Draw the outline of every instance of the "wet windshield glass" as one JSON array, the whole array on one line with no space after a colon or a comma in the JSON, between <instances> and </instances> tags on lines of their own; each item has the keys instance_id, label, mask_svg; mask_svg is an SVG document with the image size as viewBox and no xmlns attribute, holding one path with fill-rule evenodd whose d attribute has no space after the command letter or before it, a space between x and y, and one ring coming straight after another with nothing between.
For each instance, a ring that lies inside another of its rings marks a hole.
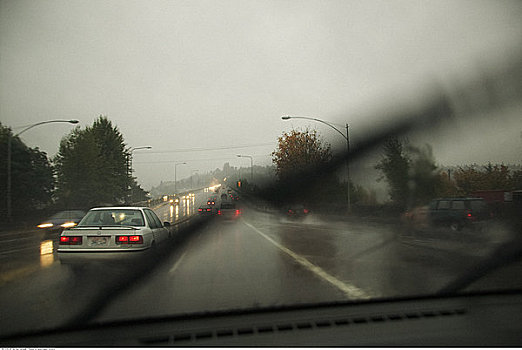
<instances>
[{"instance_id":1,"label":"wet windshield glass","mask_svg":"<svg viewBox=\"0 0 522 350\"><path fill-rule=\"evenodd\" d=\"M71 325L231 310L258 309L277 306L384 299L522 288L522 269L519 257L522 202L522 3L518 1L448 0L427 1L277 0L106 1L98 0L0 1L0 282L0 335ZM76 217L77 209L88 214L79 222L44 221L56 214Z\"/></svg>"},{"instance_id":2,"label":"wet windshield glass","mask_svg":"<svg viewBox=\"0 0 522 350\"><path fill-rule=\"evenodd\" d=\"M85 217L79 222L78 227L87 226L112 226L116 225L121 226L144 226L144 222L143 215L140 210L129 210L115 209L113 210L95 210L89 211Z\"/></svg>"}]
</instances>

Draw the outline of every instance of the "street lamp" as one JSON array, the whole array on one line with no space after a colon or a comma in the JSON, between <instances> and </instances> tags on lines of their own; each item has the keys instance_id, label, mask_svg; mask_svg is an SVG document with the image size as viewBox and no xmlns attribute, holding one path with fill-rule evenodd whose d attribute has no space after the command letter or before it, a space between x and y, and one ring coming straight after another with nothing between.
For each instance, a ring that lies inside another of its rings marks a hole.
<instances>
[{"instance_id":1,"label":"street lamp","mask_svg":"<svg viewBox=\"0 0 522 350\"><path fill-rule=\"evenodd\" d=\"M29 126L24 129L16 134L12 136L10 132L8 132L7 160L7 188L6 192L7 210L7 217L9 222L13 221L12 220L11 199L11 165L12 149L11 151L12 145L12 139L18 137L19 135L32 128L40 125L52 123L67 123L76 124L80 122L77 120L50 120L36 123Z\"/></svg>"},{"instance_id":2,"label":"street lamp","mask_svg":"<svg viewBox=\"0 0 522 350\"><path fill-rule=\"evenodd\" d=\"M133 169L132 168L133 157L133 153L135 150L146 149L150 149L153 147L151 146L141 146L137 147L134 147L129 149L129 159L128 174L129 178L132 178ZM132 201L133 191L132 185L132 181L131 180L130 190L129 197L130 195L129 202L131 202Z\"/></svg>"},{"instance_id":3,"label":"street lamp","mask_svg":"<svg viewBox=\"0 0 522 350\"><path fill-rule=\"evenodd\" d=\"M175 163L175 185L174 183L175 194L177 194L177 167L178 165L187 164L186 162L182 162L178 163Z\"/></svg>"},{"instance_id":4,"label":"street lamp","mask_svg":"<svg viewBox=\"0 0 522 350\"><path fill-rule=\"evenodd\" d=\"M347 155L345 158L345 163L347 178L347 206L348 212L351 212L350 187L350 180L349 161L348 157L350 152L349 131L349 126L346 122L345 126L346 130L346 136L337 128L328 122L324 121L320 119L309 117L298 117L286 115L287 116L281 116L282 120L297 119L302 119L311 120L322 123L332 128L336 131L346 140L347 148Z\"/></svg>"},{"instance_id":5,"label":"street lamp","mask_svg":"<svg viewBox=\"0 0 522 350\"><path fill-rule=\"evenodd\" d=\"M250 158L251 164L251 179L252 185L254 181L253 176L253 158L252 156L244 155L237 155L237 157L241 157Z\"/></svg>"}]
</instances>

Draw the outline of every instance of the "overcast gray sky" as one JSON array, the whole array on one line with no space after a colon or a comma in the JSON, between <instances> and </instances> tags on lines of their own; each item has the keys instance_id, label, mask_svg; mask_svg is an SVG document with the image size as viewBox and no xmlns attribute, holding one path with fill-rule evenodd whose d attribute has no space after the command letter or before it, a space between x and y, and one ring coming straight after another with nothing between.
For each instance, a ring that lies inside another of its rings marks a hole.
<instances>
[{"instance_id":1,"label":"overcast gray sky","mask_svg":"<svg viewBox=\"0 0 522 350\"><path fill-rule=\"evenodd\" d=\"M138 181L148 188L173 177L174 163L186 161L188 165L178 167L179 177L189 176L191 170L210 171L228 161L232 166L249 165L249 160L235 157L238 153L254 155L256 164L268 164L278 136L294 127L315 126L329 142L339 143L344 140L326 127L299 121L280 121L280 115L287 114L319 117L339 124L350 123L354 142L361 136L357 131L372 125L371 113L377 106L385 108L397 99L414 100L417 92L433 80L473 75L479 64L494 65L520 49L522 35L521 2L505 1L419 1L278 0L178 1L58 0L50 1L0 0L0 121L14 128L54 118L79 119L84 127L100 115L107 115L119 128L130 147L150 145L153 150L135 152L134 165ZM508 152L501 153L482 142L467 144L467 153L456 152L452 142L436 143L438 138L430 139L439 162L451 164L492 160L508 162L520 161L520 109L506 111L509 116L502 124L489 117L479 125L483 130L500 129L503 138L495 145ZM52 156L57 152L59 141L72 127L66 124L53 124L36 128L24 134L22 139L31 147L37 146ZM195 149L219 149L188 152ZM248 146L240 149L229 147Z\"/></svg>"}]
</instances>

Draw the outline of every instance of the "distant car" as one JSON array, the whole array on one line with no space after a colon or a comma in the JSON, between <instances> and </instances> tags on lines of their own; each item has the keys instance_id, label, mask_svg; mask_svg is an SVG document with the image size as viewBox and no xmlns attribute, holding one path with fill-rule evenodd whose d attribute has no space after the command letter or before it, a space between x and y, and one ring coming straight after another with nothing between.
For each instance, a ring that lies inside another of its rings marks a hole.
<instances>
[{"instance_id":1,"label":"distant car","mask_svg":"<svg viewBox=\"0 0 522 350\"><path fill-rule=\"evenodd\" d=\"M58 257L62 264L80 264L95 261L115 261L131 259L145 254L154 248L165 243L170 235L169 222L162 223L155 213L147 207L101 207L91 209L75 227L66 229L61 233L58 251Z\"/></svg>"},{"instance_id":2,"label":"distant car","mask_svg":"<svg viewBox=\"0 0 522 350\"><path fill-rule=\"evenodd\" d=\"M212 198L208 198L207 203L208 206L212 206L216 205L217 199L216 197L210 197Z\"/></svg>"},{"instance_id":3,"label":"distant car","mask_svg":"<svg viewBox=\"0 0 522 350\"><path fill-rule=\"evenodd\" d=\"M304 205L296 204L288 207L287 206L286 215L290 218L303 218L307 216L310 212Z\"/></svg>"},{"instance_id":4,"label":"distant car","mask_svg":"<svg viewBox=\"0 0 522 350\"><path fill-rule=\"evenodd\" d=\"M483 223L491 217L485 201L481 198L440 198L432 201L429 207L429 215L430 223L435 226L446 226L455 231L459 231L465 228L477 227L480 228Z\"/></svg>"},{"instance_id":5,"label":"distant car","mask_svg":"<svg viewBox=\"0 0 522 350\"><path fill-rule=\"evenodd\" d=\"M208 206L202 206L198 208L198 214L201 215L207 216L212 215L215 213L215 210L213 206L206 205Z\"/></svg>"},{"instance_id":6,"label":"distant car","mask_svg":"<svg viewBox=\"0 0 522 350\"><path fill-rule=\"evenodd\" d=\"M223 202L220 207L217 213L219 217L226 219L233 220L239 218L241 215L241 210L237 208L236 207L235 203L231 202Z\"/></svg>"},{"instance_id":7,"label":"distant car","mask_svg":"<svg viewBox=\"0 0 522 350\"><path fill-rule=\"evenodd\" d=\"M37 226L40 229L44 230L49 233L55 232L56 233L62 231L63 229L72 227L76 226L85 215L86 213L80 210L70 210L66 211L62 211L55 214Z\"/></svg>"}]
</instances>

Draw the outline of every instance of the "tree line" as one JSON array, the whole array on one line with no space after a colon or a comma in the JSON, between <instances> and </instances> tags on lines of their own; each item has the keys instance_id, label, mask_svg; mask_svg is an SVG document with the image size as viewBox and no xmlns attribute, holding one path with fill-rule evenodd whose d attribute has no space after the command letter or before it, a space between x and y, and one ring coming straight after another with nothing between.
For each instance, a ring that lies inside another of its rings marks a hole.
<instances>
[{"instance_id":1,"label":"tree line","mask_svg":"<svg viewBox=\"0 0 522 350\"><path fill-rule=\"evenodd\" d=\"M408 144L408 142L394 138L386 141L383 147L383 159L374 167L382 173L380 180L385 180L389 188L389 194L393 204L400 209L404 209L426 204L432 199L439 197L457 197L472 196L478 191L488 191L495 190L510 191L522 189L522 170L510 169L507 165L490 163L480 166L476 164L458 166L454 171L437 166L433 155L431 146L416 147Z\"/></svg>"},{"instance_id":2,"label":"tree line","mask_svg":"<svg viewBox=\"0 0 522 350\"><path fill-rule=\"evenodd\" d=\"M12 141L11 181L13 218L21 218L28 213L36 211L72 209L88 209L97 205L118 205L146 199L146 192L138 185L129 168L130 150L126 145L122 134L106 116L100 116L89 126L82 128L78 126L61 140L57 155L51 159L39 149L27 147L19 137L13 137L13 131L8 127L0 124L0 183L4 185L7 181L7 143L10 136ZM6 213L6 200L0 203L0 212ZM6 199L6 186L1 186L0 194Z\"/></svg>"},{"instance_id":3,"label":"tree line","mask_svg":"<svg viewBox=\"0 0 522 350\"><path fill-rule=\"evenodd\" d=\"M476 191L499 190L510 191L522 188L522 170L511 169L505 164L469 165L460 165L452 171L437 165L430 145L426 144L420 147L412 145L406 140L392 138L385 141L382 147L382 159L373 167L381 173L377 181L386 181L391 206L400 211L420 205L428 204L432 199L439 197L453 197L472 196ZM305 169L320 169L332 159L332 155L330 145L322 141L317 131L307 129L303 131L295 130L283 133L278 139L278 146L272 154L272 160L276 169L276 174L280 183L301 177ZM341 181L335 172L326 177L322 177L320 181L316 181L308 173L310 186L291 198L292 201L311 204L319 208L326 206L330 211L340 208L346 204L347 187L350 192L351 203L357 208L377 205L374 191L350 182L348 187L346 181ZM275 198L284 202L286 198Z\"/></svg>"}]
</instances>

